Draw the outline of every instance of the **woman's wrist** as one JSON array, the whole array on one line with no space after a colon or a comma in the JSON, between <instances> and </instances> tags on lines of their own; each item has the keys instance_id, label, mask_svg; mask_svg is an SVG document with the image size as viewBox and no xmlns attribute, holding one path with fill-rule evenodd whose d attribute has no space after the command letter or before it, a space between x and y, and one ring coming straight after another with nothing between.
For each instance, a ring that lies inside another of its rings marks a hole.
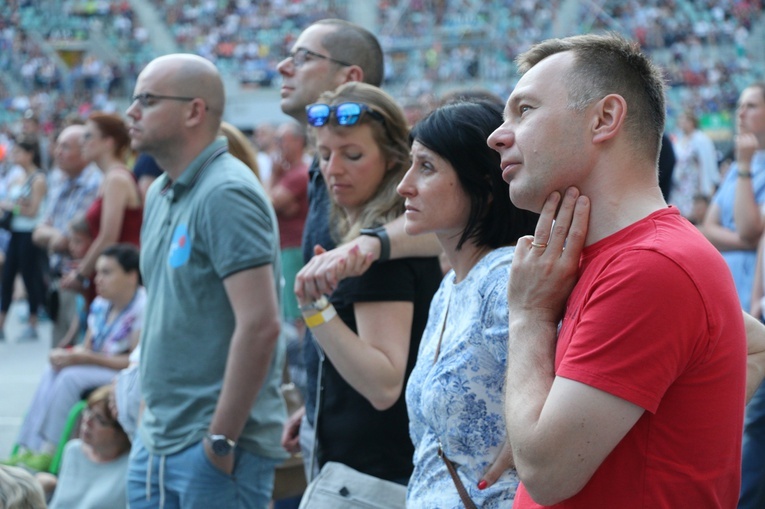
<instances>
[{"instance_id":1,"label":"woman's wrist","mask_svg":"<svg viewBox=\"0 0 765 509\"><path fill-rule=\"evenodd\" d=\"M300 311L304 314L311 312L314 314L323 310L327 308L330 304L329 299L324 295L319 298L313 301L304 301L299 303L299 307Z\"/></svg>"},{"instance_id":2,"label":"woman's wrist","mask_svg":"<svg viewBox=\"0 0 765 509\"><path fill-rule=\"evenodd\" d=\"M317 310L311 310L303 313L303 318L306 325L309 329L314 329L314 328L329 322L337 316L337 312L332 304L330 304L321 311Z\"/></svg>"},{"instance_id":3,"label":"woman's wrist","mask_svg":"<svg viewBox=\"0 0 765 509\"><path fill-rule=\"evenodd\" d=\"M745 161L739 161L737 164L737 176L741 178L751 179L753 175L751 171L751 167L749 163Z\"/></svg>"}]
</instances>

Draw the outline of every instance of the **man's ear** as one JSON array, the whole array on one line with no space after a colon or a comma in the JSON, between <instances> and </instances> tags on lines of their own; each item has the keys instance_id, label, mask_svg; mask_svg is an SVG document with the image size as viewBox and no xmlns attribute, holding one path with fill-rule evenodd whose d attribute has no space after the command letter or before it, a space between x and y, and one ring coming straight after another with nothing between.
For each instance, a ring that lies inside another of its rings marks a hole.
<instances>
[{"instance_id":1,"label":"man's ear","mask_svg":"<svg viewBox=\"0 0 765 509\"><path fill-rule=\"evenodd\" d=\"M609 140L615 137L623 128L627 113L627 104L623 97L617 94L609 94L595 104L592 113L592 124L593 142L597 143Z\"/></svg>"},{"instance_id":2,"label":"man's ear","mask_svg":"<svg viewBox=\"0 0 765 509\"><path fill-rule=\"evenodd\" d=\"M364 76L364 71L360 66L356 65L352 65L345 68L345 82L363 82Z\"/></svg>"},{"instance_id":3,"label":"man's ear","mask_svg":"<svg viewBox=\"0 0 765 509\"><path fill-rule=\"evenodd\" d=\"M186 124L189 126L195 126L201 124L206 116L208 108L204 100L200 98L196 98L190 103L190 107L188 110L186 118Z\"/></svg>"}]
</instances>

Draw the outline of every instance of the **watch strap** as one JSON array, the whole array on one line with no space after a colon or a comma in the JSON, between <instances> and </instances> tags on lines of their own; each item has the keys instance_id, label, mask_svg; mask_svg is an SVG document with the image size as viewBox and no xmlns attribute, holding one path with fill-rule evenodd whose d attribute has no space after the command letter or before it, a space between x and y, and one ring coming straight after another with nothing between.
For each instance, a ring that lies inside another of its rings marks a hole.
<instances>
[{"instance_id":1,"label":"watch strap","mask_svg":"<svg viewBox=\"0 0 765 509\"><path fill-rule=\"evenodd\" d=\"M380 241L381 246L380 255L377 261L382 262L388 261L390 258L391 245L390 244L390 239L384 226L373 228L365 228L360 231L360 234L364 235L377 237Z\"/></svg>"},{"instance_id":2,"label":"watch strap","mask_svg":"<svg viewBox=\"0 0 765 509\"><path fill-rule=\"evenodd\" d=\"M328 307L321 311L317 313L310 316L304 318L305 323L308 328L313 328L323 324L329 321L337 315L337 313L333 305L329 305Z\"/></svg>"}]
</instances>

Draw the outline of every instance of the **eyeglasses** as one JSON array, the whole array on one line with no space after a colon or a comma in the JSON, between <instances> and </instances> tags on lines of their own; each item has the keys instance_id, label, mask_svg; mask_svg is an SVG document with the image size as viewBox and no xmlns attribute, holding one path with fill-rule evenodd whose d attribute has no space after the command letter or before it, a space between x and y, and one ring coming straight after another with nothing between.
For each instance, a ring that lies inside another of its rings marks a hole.
<instances>
[{"instance_id":1,"label":"eyeglasses","mask_svg":"<svg viewBox=\"0 0 765 509\"><path fill-rule=\"evenodd\" d=\"M152 107L157 102L163 100L170 100L186 102L193 101L196 97L173 96L157 95L149 93L143 93L135 95L131 99L131 105L137 101L142 108Z\"/></svg>"},{"instance_id":2,"label":"eyeglasses","mask_svg":"<svg viewBox=\"0 0 765 509\"><path fill-rule=\"evenodd\" d=\"M327 124L333 111L336 124L342 126L352 126L358 123L361 117L364 112L368 113L371 117L385 124L384 118L380 113L375 111L365 104L353 102L347 102L332 106L322 103L315 103L306 107L307 120L310 125L316 127L320 127Z\"/></svg>"},{"instance_id":3,"label":"eyeglasses","mask_svg":"<svg viewBox=\"0 0 765 509\"><path fill-rule=\"evenodd\" d=\"M90 407L86 407L83 411L82 416L83 420L88 420L92 418L102 427L114 427L114 423L105 417L97 413Z\"/></svg>"},{"instance_id":4,"label":"eyeglasses","mask_svg":"<svg viewBox=\"0 0 765 509\"><path fill-rule=\"evenodd\" d=\"M301 67L307 60L307 56L320 59L327 60L342 66L351 66L352 64L329 57L312 51L305 48L300 48L289 53L287 58L291 58L295 67Z\"/></svg>"}]
</instances>

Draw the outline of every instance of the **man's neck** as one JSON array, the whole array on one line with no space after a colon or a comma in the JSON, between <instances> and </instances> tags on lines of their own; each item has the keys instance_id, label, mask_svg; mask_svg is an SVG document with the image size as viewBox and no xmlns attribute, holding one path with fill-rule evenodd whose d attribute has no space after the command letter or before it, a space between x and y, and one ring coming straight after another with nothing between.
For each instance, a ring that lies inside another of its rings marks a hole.
<instances>
[{"instance_id":1,"label":"man's neck","mask_svg":"<svg viewBox=\"0 0 765 509\"><path fill-rule=\"evenodd\" d=\"M68 180L72 182L76 181L77 179L81 177L84 172L85 168L81 168L78 172L74 173L66 173L67 179Z\"/></svg>"},{"instance_id":2,"label":"man's neck","mask_svg":"<svg viewBox=\"0 0 765 509\"><path fill-rule=\"evenodd\" d=\"M158 164L167 174L171 181L175 182L191 164L215 139L215 137L208 139L200 140L195 143L189 140L188 144L175 151L170 151L164 154L152 154Z\"/></svg>"},{"instance_id":3,"label":"man's neck","mask_svg":"<svg viewBox=\"0 0 765 509\"><path fill-rule=\"evenodd\" d=\"M667 207L658 185L650 187L634 189L619 196L600 195L592 196L584 194L590 198L591 205L589 226L585 245L589 246L641 220L655 212Z\"/></svg>"}]
</instances>

